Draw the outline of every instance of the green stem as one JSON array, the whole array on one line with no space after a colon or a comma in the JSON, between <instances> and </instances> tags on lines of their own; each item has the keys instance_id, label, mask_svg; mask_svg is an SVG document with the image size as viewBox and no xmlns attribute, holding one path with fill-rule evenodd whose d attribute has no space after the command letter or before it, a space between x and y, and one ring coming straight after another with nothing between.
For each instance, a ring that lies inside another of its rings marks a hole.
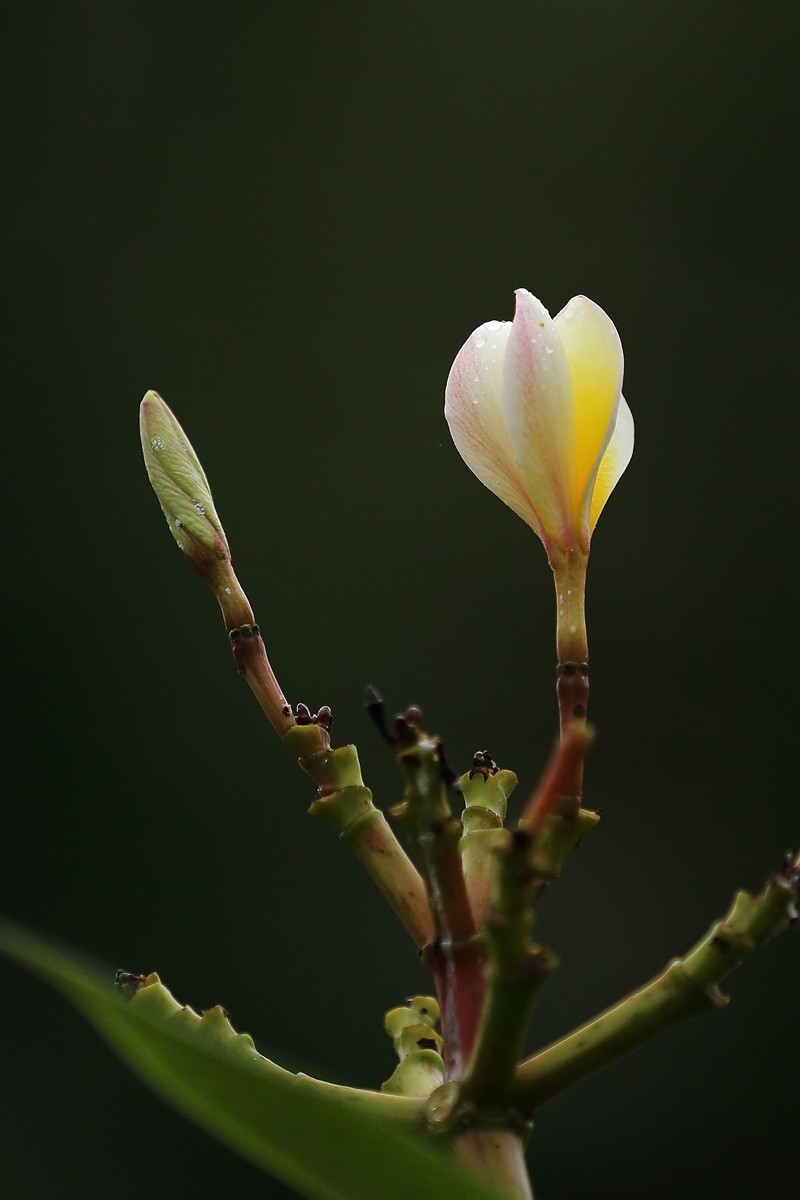
<instances>
[{"instance_id":1,"label":"green stem","mask_svg":"<svg viewBox=\"0 0 800 1200\"><path fill-rule=\"evenodd\" d=\"M491 905L496 863L494 850L506 844L510 836L504 825L507 809L507 800L517 784L517 777L512 771L496 768L493 763L491 767L476 767L462 775L459 782L465 805L462 815L463 834L460 847L464 878L475 925L480 930Z\"/></svg>"},{"instance_id":2,"label":"green stem","mask_svg":"<svg viewBox=\"0 0 800 1200\"><path fill-rule=\"evenodd\" d=\"M547 950L532 944L530 937L533 920L533 900L536 878L529 865L531 837L518 833L502 848L495 851L495 881L492 906L485 923L485 935L489 955L486 994L473 1051L462 1080L461 1091L462 1103L500 1113L508 1107L516 1068L539 991L557 962Z\"/></svg>"},{"instance_id":3,"label":"green stem","mask_svg":"<svg viewBox=\"0 0 800 1200\"><path fill-rule=\"evenodd\" d=\"M567 553L551 551L550 564L553 571L556 594L557 616L556 636L558 661L561 665L568 662L588 663L588 641L585 616L585 591L588 557L577 551Z\"/></svg>"},{"instance_id":4,"label":"green stem","mask_svg":"<svg viewBox=\"0 0 800 1200\"><path fill-rule=\"evenodd\" d=\"M406 827L420 861L420 869L425 880L438 937L443 941L454 943L470 938L476 930L464 881L459 846L463 826L453 816L448 803L442 772L438 741L421 732L413 743L400 748L398 759L406 783L403 802L391 812Z\"/></svg>"},{"instance_id":5,"label":"green stem","mask_svg":"<svg viewBox=\"0 0 800 1200\"><path fill-rule=\"evenodd\" d=\"M482 928L491 907L494 870L494 857L497 850L506 844L510 835L497 814L488 809L471 806L464 808L462 819L464 831L460 844L463 872L473 918L477 928Z\"/></svg>"},{"instance_id":6,"label":"green stem","mask_svg":"<svg viewBox=\"0 0 800 1200\"><path fill-rule=\"evenodd\" d=\"M540 883L540 890L535 893L534 901L538 898L547 883L560 875L564 862L571 851L577 847L600 820L600 813L582 808L578 799L570 796L559 797L556 809L546 817L536 836L531 858L531 865Z\"/></svg>"},{"instance_id":7,"label":"green stem","mask_svg":"<svg viewBox=\"0 0 800 1200\"><path fill-rule=\"evenodd\" d=\"M434 937L434 924L422 878L401 846L382 813L374 806L371 792L364 785L356 747L352 745L331 749L317 749L319 726L296 726L284 736L284 741L299 757L300 764L318 785L317 796L310 808L311 815L324 817L338 830L342 841L350 847L388 901L420 949L428 945Z\"/></svg>"},{"instance_id":8,"label":"green stem","mask_svg":"<svg viewBox=\"0 0 800 1200\"><path fill-rule=\"evenodd\" d=\"M763 892L756 899L744 891L737 894L729 912L684 958L672 961L661 975L558 1042L539 1052L518 1067L514 1087L516 1101L524 1112L533 1112L539 1105L595 1071L692 1016L722 1007L728 1002L716 984L748 954L784 928L797 912L797 866L790 863L771 878Z\"/></svg>"}]
</instances>

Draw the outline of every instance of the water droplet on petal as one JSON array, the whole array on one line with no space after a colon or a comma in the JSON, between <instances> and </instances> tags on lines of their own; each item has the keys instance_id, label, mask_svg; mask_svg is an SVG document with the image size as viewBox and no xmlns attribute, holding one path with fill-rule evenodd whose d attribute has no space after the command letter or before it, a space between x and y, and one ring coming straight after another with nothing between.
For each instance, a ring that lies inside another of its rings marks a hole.
<instances>
[{"instance_id":1,"label":"water droplet on petal","mask_svg":"<svg viewBox=\"0 0 800 1200\"><path fill-rule=\"evenodd\" d=\"M151 438L151 445L152 449L156 452L162 451L165 447L165 443L163 439L159 436L155 436Z\"/></svg>"},{"instance_id":2,"label":"water droplet on petal","mask_svg":"<svg viewBox=\"0 0 800 1200\"><path fill-rule=\"evenodd\" d=\"M475 341L475 346L479 349L483 347L486 341L486 336L483 334L477 334Z\"/></svg>"}]
</instances>

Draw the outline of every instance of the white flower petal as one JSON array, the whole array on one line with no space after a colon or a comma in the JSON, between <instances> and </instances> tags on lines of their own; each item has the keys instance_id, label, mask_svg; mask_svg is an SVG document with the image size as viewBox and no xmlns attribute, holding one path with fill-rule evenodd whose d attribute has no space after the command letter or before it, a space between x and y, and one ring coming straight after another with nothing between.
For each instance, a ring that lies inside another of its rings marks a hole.
<instances>
[{"instance_id":1,"label":"white flower petal","mask_svg":"<svg viewBox=\"0 0 800 1200\"><path fill-rule=\"evenodd\" d=\"M571 374L567 357L553 322L544 306L526 290L518 289L515 315L507 345L503 374L503 406L508 435L519 473L530 501L546 533L545 543L571 544L573 521L571 500L575 430Z\"/></svg>"},{"instance_id":2,"label":"white flower petal","mask_svg":"<svg viewBox=\"0 0 800 1200\"><path fill-rule=\"evenodd\" d=\"M476 330L459 352L447 382L445 412L457 449L476 476L536 531L550 555L588 553L591 533L611 491L630 460L633 446L633 418L621 394L623 354L616 328L601 308L585 297L575 297L553 321L542 304L524 289L519 289L513 323L489 322Z\"/></svg>"},{"instance_id":3,"label":"white flower petal","mask_svg":"<svg viewBox=\"0 0 800 1200\"><path fill-rule=\"evenodd\" d=\"M590 528L593 532L599 516L608 498L631 460L634 444L634 420L630 409L624 397L620 397L615 427L598 469L591 502Z\"/></svg>"},{"instance_id":4,"label":"white flower petal","mask_svg":"<svg viewBox=\"0 0 800 1200\"><path fill-rule=\"evenodd\" d=\"M481 482L542 536L540 526L515 467L514 458L506 429L502 403L502 378L503 360L512 323L492 321L479 327L467 340L456 357L447 380L445 399L445 415L456 447L467 465Z\"/></svg>"}]
</instances>

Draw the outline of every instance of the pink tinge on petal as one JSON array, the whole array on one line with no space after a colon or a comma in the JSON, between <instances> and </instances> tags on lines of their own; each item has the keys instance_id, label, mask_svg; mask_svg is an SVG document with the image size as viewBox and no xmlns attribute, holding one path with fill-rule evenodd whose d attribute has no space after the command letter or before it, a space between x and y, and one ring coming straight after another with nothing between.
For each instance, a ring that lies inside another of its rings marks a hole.
<instances>
[{"instance_id":1,"label":"pink tinge on petal","mask_svg":"<svg viewBox=\"0 0 800 1200\"><path fill-rule=\"evenodd\" d=\"M511 324L493 321L480 326L467 340L456 357L447 380L445 398L445 415L456 447L467 465L482 483L524 520L544 540L541 523L529 500L517 468L506 428L502 402L503 362Z\"/></svg>"},{"instance_id":2,"label":"pink tinge on petal","mask_svg":"<svg viewBox=\"0 0 800 1200\"><path fill-rule=\"evenodd\" d=\"M531 505L538 515L546 534L546 540L568 550L575 543L571 498L573 487L575 426L571 377L567 357L550 315L541 303L525 289L516 292L517 304L505 355L502 396L506 427L519 474Z\"/></svg>"}]
</instances>

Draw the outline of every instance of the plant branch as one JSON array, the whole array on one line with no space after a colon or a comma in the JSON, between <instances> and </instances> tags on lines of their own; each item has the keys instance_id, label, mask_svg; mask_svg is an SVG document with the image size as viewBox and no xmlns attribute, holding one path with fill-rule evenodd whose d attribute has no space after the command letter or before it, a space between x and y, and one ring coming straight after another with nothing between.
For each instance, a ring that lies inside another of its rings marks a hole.
<instances>
[{"instance_id":1,"label":"plant branch","mask_svg":"<svg viewBox=\"0 0 800 1200\"><path fill-rule=\"evenodd\" d=\"M574 784L576 772L581 769L584 755L594 739L594 732L589 727L572 724L554 748L551 758L534 791L519 822L519 828L533 835L540 833L548 817L559 811L560 800L576 796L570 789Z\"/></svg>"},{"instance_id":2,"label":"plant branch","mask_svg":"<svg viewBox=\"0 0 800 1200\"><path fill-rule=\"evenodd\" d=\"M341 840L352 850L378 886L421 950L434 939L434 924L422 878L402 848L382 813L374 806L370 790L364 786L356 747L352 745L303 753L304 743L313 742L316 726L295 726L284 739L299 756L300 765L318 784L317 796L309 810L312 815L325 818L339 831Z\"/></svg>"},{"instance_id":3,"label":"plant branch","mask_svg":"<svg viewBox=\"0 0 800 1200\"><path fill-rule=\"evenodd\" d=\"M465 805L462 815L463 834L460 847L464 877L474 921L477 928L481 928L492 903L492 891L495 873L495 850L508 842L509 834L504 825L508 798L516 785L517 777L512 771L499 769L486 752L479 752L474 755L472 769L460 777L459 784Z\"/></svg>"},{"instance_id":4,"label":"plant branch","mask_svg":"<svg viewBox=\"0 0 800 1200\"><path fill-rule=\"evenodd\" d=\"M404 800L391 813L408 831L426 887L436 935L425 951L425 959L434 974L441 1010L446 1078L459 1077L471 1051L484 995L483 967L485 952L482 939L478 936L465 883L460 851L462 825L452 814L447 800L439 741L423 732L417 722L410 725L404 721L402 728L404 735L397 747L398 762L405 780Z\"/></svg>"},{"instance_id":5,"label":"plant branch","mask_svg":"<svg viewBox=\"0 0 800 1200\"><path fill-rule=\"evenodd\" d=\"M381 814L372 803L371 793L364 786L355 746L331 751L329 733L332 717L326 705L314 716L300 703L293 714L268 659L261 632L248 599L232 567L229 545L214 505L207 477L183 429L159 395L148 391L140 407L141 440L148 475L174 539L194 570L209 584L219 604L239 673L243 675L271 724L286 746L297 754L301 765L316 781L319 791L310 811L327 816L370 873L420 948L428 945L433 935L433 925L422 881Z\"/></svg>"},{"instance_id":6,"label":"plant branch","mask_svg":"<svg viewBox=\"0 0 800 1200\"><path fill-rule=\"evenodd\" d=\"M486 994L475 1044L461 1084L461 1103L502 1113L510 1099L516 1065L522 1050L533 1008L541 988L556 965L554 955L531 942L530 934L533 923L533 903L536 875L530 865L531 836L518 832L495 852L495 874L492 904L485 923L485 934L489 957Z\"/></svg>"},{"instance_id":7,"label":"plant branch","mask_svg":"<svg viewBox=\"0 0 800 1200\"><path fill-rule=\"evenodd\" d=\"M505 1129L475 1129L462 1131L453 1141L453 1149L456 1156L470 1171L483 1178L497 1190L498 1200L534 1200L525 1160L524 1142L518 1133Z\"/></svg>"},{"instance_id":8,"label":"plant branch","mask_svg":"<svg viewBox=\"0 0 800 1200\"><path fill-rule=\"evenodd\" d=\"M561 1040L540 1051L517 1068L514 1092L521 1110L529 1113L573 1084L691 1016L723 1007L728 1001L716 984L753 951L797 918L799 859L789 857L771 878L758 898L742 891L736 895L729 913L682 959L676 959L655 979Z\"/></svg>"}]
</instances>

